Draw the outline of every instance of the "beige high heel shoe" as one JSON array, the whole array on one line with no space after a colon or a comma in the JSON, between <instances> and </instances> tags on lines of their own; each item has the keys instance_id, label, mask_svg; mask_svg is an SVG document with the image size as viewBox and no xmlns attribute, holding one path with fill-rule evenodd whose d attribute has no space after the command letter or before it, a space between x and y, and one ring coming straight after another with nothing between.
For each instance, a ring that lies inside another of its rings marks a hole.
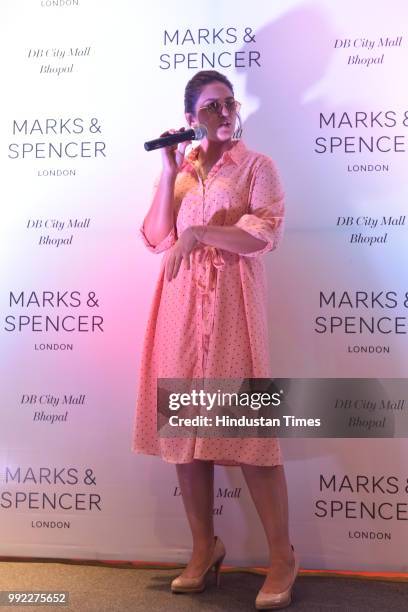
<instances>
[{"instance_id":1,"label":"beige high heel shoe","mask_svg":"<svg viewBox=\"0 0 408 612\"><path fill-rule=\"evenodd\" d=\"M223 543L219 537L215 535L214 540L214 548L211 560L205 571L200 575L196 577L188 578L181 575L174 579L171 584L171 590L175 593L183 593L202 592L206 587L206 581L207 575L214 566L217 587L220 583L220 568L226 553L226 551Z\"/></svg>"},{"instance_id":2,"label":"beige high heel shoe","mask_svg":"<svg viewBox=\"0 0 408 612\"><path fill-rule=\"evenodd\" d=\"M284 608L291 604L292 594L292 588L299 570L299 560L292 545L291 547L294 554L295 564L293 575L287 588L283 591L279 593L262 593L262 588L259 592L255 601L255 607L259 610L268 610Z\"/></svg>"}]
</instances>

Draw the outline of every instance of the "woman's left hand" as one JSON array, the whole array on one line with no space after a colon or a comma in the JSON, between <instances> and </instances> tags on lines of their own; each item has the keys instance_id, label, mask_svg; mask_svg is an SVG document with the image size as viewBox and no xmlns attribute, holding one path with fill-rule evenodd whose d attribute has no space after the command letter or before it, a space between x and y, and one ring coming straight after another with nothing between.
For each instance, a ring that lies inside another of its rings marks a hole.
<instances>
[{"instance_id":1,"label":"woman's left hand","mask_svg":"<svg viewBox=\"0 0 408 612\"><path fill-rule=\"evenodd\" d=\"M197 247L199 243L194 234L193 227L188 227L181 235L173 247L169 251L165 266L165 272L167 280L170 281L177 276L183 259L188 271L190 268L190 253Z\"/></svg>"}]
</instances>

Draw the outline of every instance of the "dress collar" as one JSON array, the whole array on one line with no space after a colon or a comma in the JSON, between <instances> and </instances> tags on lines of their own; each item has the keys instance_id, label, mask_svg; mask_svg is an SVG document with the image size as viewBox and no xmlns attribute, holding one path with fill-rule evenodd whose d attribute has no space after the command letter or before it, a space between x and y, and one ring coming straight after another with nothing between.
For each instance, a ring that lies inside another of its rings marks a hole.
<instances>
[{"instance_id":1,"label":"dress collar","mask_svg":"<svg viewBox=\"0 0 408 612\"><path fill-rule=\"evenodd\" d=\"M228 157L237 165L238 165L243 161L247 154L248 150L246 146L242 140L238 140L234 146L224 154Z\"/></svg>"},{"instance_id":2,"label":"dress collar","mask_svg":"<svg viewBox=\"0 0 408 612\"><path fill-rule=\"evenodd\" d=\"M248 150L246 146L242 140L238 140L231 149L224 152L217 164L221 164L223 162L227 159L229 159L238 166L241 163L247 154ZM194 162L197 161L199 152L199 146L192 149L185 159L184 164L190 164L194 166Z\"/></svg>"}]
</instances>

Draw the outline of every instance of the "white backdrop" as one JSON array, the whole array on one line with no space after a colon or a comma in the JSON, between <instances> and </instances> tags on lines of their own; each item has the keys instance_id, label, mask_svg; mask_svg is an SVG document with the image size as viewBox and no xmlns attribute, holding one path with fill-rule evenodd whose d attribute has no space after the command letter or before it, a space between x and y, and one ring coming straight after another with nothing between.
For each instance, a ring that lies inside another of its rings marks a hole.
<instances>
[{"instance_id":1,"label":"white backdrop","mask_svg":"<svg viewBox=\"0 0 408 612\"><path fill-rule=\"evenodd\" d=\"M183 126L183 90L188 79L211 61L234 82L236 98L242 102L245 144L274 158L280 170L287 195L286 235L280 249L267 256L270 291L271 354L276 377L329 377L405 378L407 367L406 330L406 173L407 127L406 114L407 6L403 0L370 2L282 0L229 3L207 2L201 11L184 1L168 3L151 0L141 13L132 1L7 0L1 5L3 76L1 183L2 208L1 251L2 370L0 432L0 555L185 561L191 545L173 465L131 453L131 437L142 339L161 259L147 251L138 236L138 228L148 208L153 180L160 168L160 153L145 153L142 143L171 127ZM405 439L282 439L290 499L291 536L305 568L407 571L407 447ZM264 536L238 468L216 468L216 524L227 546L227 563L245 565L267 563ZM377 321L390 316L391 333L356 333L348 316ZM361 502L371 509L373 517L358 518ZM367 302L356 304L356 291L368 293ZM367 476L367 487L357 487L357 476ZM331 334L326 326L332 316L338 325ZM374 145L370 153L360 138Z\"/></svg>"}]
</instances>

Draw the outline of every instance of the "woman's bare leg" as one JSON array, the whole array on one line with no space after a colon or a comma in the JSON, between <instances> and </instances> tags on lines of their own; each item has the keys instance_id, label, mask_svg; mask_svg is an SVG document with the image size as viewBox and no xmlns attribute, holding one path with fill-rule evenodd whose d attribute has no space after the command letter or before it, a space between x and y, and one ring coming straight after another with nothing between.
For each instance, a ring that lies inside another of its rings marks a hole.
<instances>
[{"instance_id":1,"label":"woman's bare leg","mask_svg":"<svg viewBox=\"0 0 408 612\"><path fill-rule=\"evenodd\" d=\"M264 529L269 547L270 567L262 590L266 592L281 592L287 587L293 574L294 564L294 558L289 538L288 517L288 501L286 481L283 465L271 466L258 466L241 464L241 468Z\"/></svg>"},{"instance_id":2,"label":"woman's bare leg","mask_svg":"<svg viewBox=\"0 0 408 612\"><path fill-rule=\"evenodd\" d=\"M183 501L188 520L192 534L193 544L192 557L182 574L185 578L196 577L204 572L211 560L214 544L213 506L214 500L214 465L212 461L194 460L187 464L176 464L176 468Z\"/></svg>"}]
</instances>

